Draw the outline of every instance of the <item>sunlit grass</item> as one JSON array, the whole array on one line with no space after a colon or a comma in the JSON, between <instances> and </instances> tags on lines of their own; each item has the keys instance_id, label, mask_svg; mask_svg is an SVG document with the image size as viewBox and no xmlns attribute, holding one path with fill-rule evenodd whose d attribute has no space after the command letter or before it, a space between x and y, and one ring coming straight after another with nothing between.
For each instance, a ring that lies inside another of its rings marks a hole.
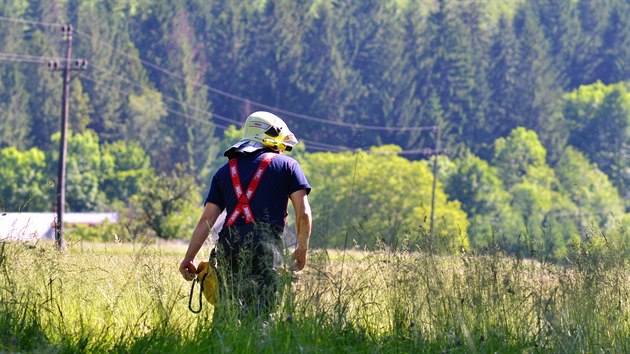
<instances>
[{"instance_id":1,"label":"sunlit grass","mask_svg":"<svg viewBox=\"0 0 630 354\"><path fill-rule=\"evenodd\" d=\"M498 251L480 255L439 256L412 249L382 250L375 252L312 251L309 260L309 266L292 281L272 319L258 319L241 324L231 315L213 325L211 306L206 303L198 316L188 310L190 285L176 271L186 243L87 243L73 242L66 253L57 253L50 244L0 244L0 351L125 352L387 352L550 352L630 352L630 263L625 252L617 252L618 258L598 262L588 255L564 265L510 257Z\"/></svg>"}]
</instances>

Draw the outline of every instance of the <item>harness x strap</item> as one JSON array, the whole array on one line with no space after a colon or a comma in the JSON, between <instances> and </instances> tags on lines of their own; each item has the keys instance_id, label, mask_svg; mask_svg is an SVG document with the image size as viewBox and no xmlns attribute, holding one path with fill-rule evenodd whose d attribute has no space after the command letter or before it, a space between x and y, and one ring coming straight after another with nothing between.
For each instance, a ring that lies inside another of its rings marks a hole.
<instances>
[{"instance_id":1,"label":"harness x strap","mask_svg":"<svg viewBox=\"0 0 630 354\"><path fill-rule=\"evenodd\" d=\"M239 216L243 215L246 223L253 223L255 220L250 204L249 204L261 180L264 173L276 154L272 153L267 153L264 156L253 176L251 181L245 192L243 191L238 171L237 159L234 158L229 160L229 170L235 195L238 201L235 208L227 219L226 226L232 226Z\"/></svg>"}]
</instances>

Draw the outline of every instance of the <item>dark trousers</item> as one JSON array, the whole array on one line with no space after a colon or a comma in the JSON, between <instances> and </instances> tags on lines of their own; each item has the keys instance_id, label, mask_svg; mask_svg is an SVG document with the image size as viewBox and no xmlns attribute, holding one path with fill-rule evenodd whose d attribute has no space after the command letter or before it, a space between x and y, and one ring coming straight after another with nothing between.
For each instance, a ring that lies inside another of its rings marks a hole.
<instances>
[{"instance_id":1,"label":"dark trousers","mask_svg":"<svg viewBox=\"0 0 630 354\"><path fill-rule=\"evenodd\" d=\"M282 264L282 254L281 229L265 224L258 223L246 228L239 228L231 227L223 230L220 234L217 251L217 267L220 285L220 303L216 310L218 316L227 316L226 311L235 311L240 321L258 318L265 320L275 309L278 301L278 292L280 288L280 280L277 270Z\"/></svg>"}]
</instances>

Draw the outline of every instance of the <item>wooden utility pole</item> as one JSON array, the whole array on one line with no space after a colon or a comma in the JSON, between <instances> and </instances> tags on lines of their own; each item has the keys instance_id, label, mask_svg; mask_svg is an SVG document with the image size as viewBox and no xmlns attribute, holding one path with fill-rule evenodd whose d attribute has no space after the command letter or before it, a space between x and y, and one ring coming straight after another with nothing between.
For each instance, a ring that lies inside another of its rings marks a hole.
<instances>
[{"instance_id":1,"label":"wooden utility pole","mask_svg":"<svg viewBox=\"0 0 630 354\"><path fill-rule=\"evenodd\" d=\"M435 212L435 197L437 182L438 159L438 155L440 152L440 133L439 126L434 126L435 138L435 148L434 152L433 177L432 195L431 202L430 226L431 248L434 244L435 234L434 224Z\"/></svg>"},{"instance_id":2,"label":"wooden utility pole","mask_svg":"<svg viewBox=\"0 0 630 354\"><path fill-rule=\"evenodd\" d=\"M62 250L66 248L63 231L63 216L65 208L65 190L66 168L67 140L67 135L69 110L70 74L71 70L84 70L87 66L87 61L80 59L74 61L74 65L71 65L72 61L71 57L72 51L72 37L73 25L67 24L62 26L62 33L66 42L66 57L62 68L57 61L50 61L48 64L49 70L54 71L63 70L63 85L61 115L61 132L59 152L56 201L57 201L57 219L55 225L55 242L57 249Z\"/></svg>"}]
</instances>

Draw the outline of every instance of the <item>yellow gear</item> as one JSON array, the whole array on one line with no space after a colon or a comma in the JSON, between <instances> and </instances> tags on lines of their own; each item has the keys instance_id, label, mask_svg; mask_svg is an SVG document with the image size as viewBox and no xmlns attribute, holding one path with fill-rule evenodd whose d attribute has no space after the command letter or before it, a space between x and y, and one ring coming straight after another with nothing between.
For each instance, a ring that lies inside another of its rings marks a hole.
<instances>
[{"instance_id":1,"label":"yellow gear","mask_svg":"<svg viewBox=\"0 0 630 354\"><path fill-rule=\"evenodd\" d=\"M215 267L211 265L206 261L201 261L197 268L197 276L195 280L201 284L202 291L207 301L214 306L216 306L218 301L219 291L219 284L217 275Z\"/></svg>"}]
</instances>

